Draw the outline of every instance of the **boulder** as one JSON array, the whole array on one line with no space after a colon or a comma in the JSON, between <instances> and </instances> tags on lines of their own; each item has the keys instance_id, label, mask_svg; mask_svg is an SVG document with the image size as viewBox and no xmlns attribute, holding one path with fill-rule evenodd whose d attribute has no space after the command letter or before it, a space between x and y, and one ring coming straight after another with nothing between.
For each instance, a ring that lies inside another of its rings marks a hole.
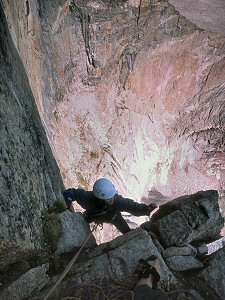
<instances>
[{"instance_id":1,"label":"boulder","mask_svg":"<svg viewBox=\"0 0 225 300\"><path fill-rule=\"evenodd\" d=\"M196 256L197 254L197 249L192 246L192 245L189 244L182 247L170 247L164 250L162 254L163 257L166 258L174 256Z\"/></svg>"},{"instance_id":2,"label":"boulder","mask_svg":"<svg viewBox=\"0 0 225 300\"><path fill-rule=\"evenodd\" d=\"M165 203L165 204L160 205L158 210L151 216L151 220L153 223L162 218L179 209L183 206L190 204L204 197L209 197L213 198L218 199L218 192L215 190L209 190L205 191L200 191L196 193L188 195L181 196Z\"/></svg>"},{"instance_id":3,"label":"boulder","mask_svg":"<svg viewBox=\"0 0 225 300\"><path fill-rule=\"evenodd\" d=\"M148 258L150 255L154 255L159 258L162 270L161 282L165 284L167 279L171 276L172 282L176 282L175 278L169 270L166 265L162 257L158 251L151 237L147 232L140 228L130 231L125 235L118 237L112 241L108 243L98 246L95 250L90 252L91 257L93 258L94 253L97 253L98 248L101 248L102 253L107 253L108 257L108 262L112 260L114 267L114 274L120 276L121 274L121 258L127 266L127 271L129 276L133 275L133 273L138 263L139 259L143 258L144 259ZM97 269L94 274L98 274ZM83 278L82 274L78 275ZM89 271L87 276L90 276Z\"/></svg>"},{"instance_id":4,"label":"boulder","mask_svg":"<svg viewBox=\"0 0 225 300\"><path fill-rule=\"evenodd\" d=\"M182 256L176 255L178 256L174 256L166 258L165 261L170 270L180 272L190 270L203 268L204 266L199 260L191 256Z\"/></svg>"},{"instance_id":5,"label":"boulder","mask_svg":"<svg viewBox=\"0 0 225 300\"><path fill-rule=\"evenodd\" d=\"M181 246L190 242L198 240L204 240L215 239L219 234L224 225L224 220L220 212L218 201L218 193L215 191L206 191L208 192L203 192L201 198L194 197L186 198L183 206L181 201L174 201L175 204L171 203L168 205L169 209L175 208L175 210L161 219L160 219L154 223L156 226L160 235L163 244L164 244L168 247L174 245Z\"/></svg>"},{"instance_id":6,"label":"boulder","mask_svg":"<svg viewBox=\"0 0 225 300\"><path fill-rule=\"evenodd\" d=\"M134 273L140 258L146 259L151 255L155 255L159 258L161 267L161 279L159 283L159 286L166 290L170 284L180 286L175 277L168 268L158 251L149 235L145 230L139 228L134 230L133 230L122 236L120 236L108 243L102 244L92 249L87 249L85 255L82 260L74 265L70 271L70 275L61 283L55 291L59 297L76 297L79 287L84 284L86 291L89 285L94 283L94 284L108 293L112 284L117 284L116 288L118 289L118 284L123 284L129 287L128 289L132 289L136 280ZM51 299L55 299L53 294ZM93 297L93 289L91 294ZM42 295L47 292L45 290Z\"/></svg>"},{"instance_id":7,"label":"boulder","mask_svg":"<svg viewBox=\"0 0 225 300\"><path fill-rule=\"evenodd\" d=\"M205 284L218 295L218 300L220 299L224 299L225 295L225 249L223 248L217 252L210 258L208 262L208 266L205 268L198 274L198 278L204 282L207 283ZM204 286L204 284L201 285Z\"/></svg>"},{"instance_id":8,"label":"boulder","mask_svg":"<svg viewBox=\"0 0 225 300\"><path fill-rule=\"evenodd\" d=\"M44 264L35 268L31 269L14 282L8 287L3 290L0 294L0 299L3 300L7 300L11 299L16 300L21 300L31 296L34 292L38 292L39 291L49 282L49 277L45 274L48 269L48 264Z\"/></svg>"},{"instance_id":9,"label":"boulder","mask_svg":"<svg viewBox=\"0 0 225 300\"><path fill-rule=\"evenodd\" d=\"M65 252L69 252L75 248L79 248L82 244L88 235L91 233L90 228L88 224L84 219L81 213L73 213L69 211L64 211L64 212L58 215L61 221L62 227L62 234L58 242L56 253L61 254ZM86 245L85 248L90 247L96 245L95 239L93 235L89 241Z\"/></svg>"},{"instance_id":10,"label":"boulder","mask_svg":"<svg viewBox=\"0 0 225 300\"><path fill-rule=\"evenodd\" d=\"M217 300L225 300L225 263L224 265L225 259L225 248L218 251L207 258L204 263L206 265L204 269L199 271L193 275L188 278L189 284L191 285L203 295L204 295L204 299Z\"/></svg>"}]
</instances>

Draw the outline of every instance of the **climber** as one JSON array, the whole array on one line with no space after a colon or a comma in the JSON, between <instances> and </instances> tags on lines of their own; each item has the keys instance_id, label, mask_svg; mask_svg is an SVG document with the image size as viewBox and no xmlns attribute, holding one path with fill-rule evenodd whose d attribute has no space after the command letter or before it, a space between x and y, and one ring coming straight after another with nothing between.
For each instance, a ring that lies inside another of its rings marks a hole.
<instances>
[{"instance_id":1,"label":"climber","mask_svg":"<svg viewBox=\"0 0 225 300\"><path fill-rule=\"evenodd\" d=\"M135 274L136 276L137 274L138 278L134 291L134 300L168 300L172 299L170 298L161 290L157 289L157 284L160 279L160 269L161 271L159 259L156 256L152 255L147 259L145 260L143 259L139 260L139 266L138 264L136 271L135 269Z\"/></svg>"},{"instance_id":2,"label":"climber","mask_svg":"<svg viewBox=\"0 0 225 300\"><path fill-rule=\"evenodd\" d=\"M89 223L94 222L98 224L107 223L111 223L123 234L131 230L130 228L122 216L121 211L127 212L135 216L148 216L157 206L153 203L149 204L149 205L137 203L130 199L124 198L116 193L116 190L114 185L111 181L106 178L100 178L95 182L93 187L93 191L86 191L82 189L69 188L63 192L63 193L68 210L69 208L72 212L72 202L75 201L83 208L87 210L83 213L85 220Z\"/></svg>"}]
</instances>

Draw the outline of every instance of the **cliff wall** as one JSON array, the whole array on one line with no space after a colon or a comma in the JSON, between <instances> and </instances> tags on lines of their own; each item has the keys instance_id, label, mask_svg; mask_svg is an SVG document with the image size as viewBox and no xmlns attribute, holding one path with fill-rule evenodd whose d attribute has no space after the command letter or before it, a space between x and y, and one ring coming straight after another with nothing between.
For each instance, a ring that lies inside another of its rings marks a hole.
<instances>
[{"instance_id":1,"label":"cliff wall","mask_svg":"<svg viewBox=\"0 0 225 300\"><path fill-rule=\"evenodd\" d=\"M172 197L209 188L224 190L224 87L225 41L223 37L201 29L186 19L166 1L105 1L53 1L43 2L31 0L23 3L16 1L3 1L4 9L14 43L24 64L40 115L53 151L62 172L66 186L80 186L91 188L94 181L100 176L107 176L115 182L119 192L140 201L141 197L154 187L167 196Z\"/></svg>"},{"instance_id":2,"label":"cliff wall","mask_svg":"<svg viewBox=\"0 0 225 300\"><path fill-rule=\"evenodd\" d=\"M12 41L1 5L0 7L0 117L0 199L1 203L0 208L0 226L1 230L0 235L1 240L0 255L12 244L21 247L21 249L40 249L43 245L41 211L45 208L52 205L54 201L61 199L61 192L63 185L57 164L53 156L43 127L36 106L33 94L30 87L28 78L22 62Z\"/></svg>"}]
</instances>

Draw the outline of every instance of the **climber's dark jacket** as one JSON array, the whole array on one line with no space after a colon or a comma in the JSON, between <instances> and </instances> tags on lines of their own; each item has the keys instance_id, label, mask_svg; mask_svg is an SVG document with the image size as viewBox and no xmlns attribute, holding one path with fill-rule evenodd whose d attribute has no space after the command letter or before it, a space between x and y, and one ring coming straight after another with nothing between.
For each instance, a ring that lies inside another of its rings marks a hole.
<instances>
[{"instance_id":1,"label":"climber's dark jacket","mask_svg":"<svg viewBox=\"0 0 225 300\"><path fill-rule=\"evenodd\" d=\"M63 194L68 208L70 208L72 201L76 201L82 208L86 209L87 214L91 216L93 215L97 215L101 213L106 212L113 217L117 212L123 212L121 211L127 212L135 216L149 215L150 213L149 207L145 204L141 204L134 201L128 198L124 198L117 194L114 197L114 203L111 205L107 205L104 200L99 199L95 197L92 191L87 191L80 189L71 188L64 191ZM70 198L71 200L67 199Z\"/></svg>"}]
</instances>

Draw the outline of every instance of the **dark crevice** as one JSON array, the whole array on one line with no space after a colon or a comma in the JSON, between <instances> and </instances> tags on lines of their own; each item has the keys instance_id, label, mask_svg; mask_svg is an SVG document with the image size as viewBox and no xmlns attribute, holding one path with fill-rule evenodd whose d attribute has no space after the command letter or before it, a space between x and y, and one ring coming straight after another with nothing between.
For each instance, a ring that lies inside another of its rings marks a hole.
<instances>
[{"instance_id":1,"label":"dark crevice","mask_svg":"<svg viewBox=\"0 0 225 300\"><path fill-rule=\"evenodd\" d=\"M28 17L30 12L29 1L27 0L26 3L26 16Z\"/></svg>"}]
</instances>

